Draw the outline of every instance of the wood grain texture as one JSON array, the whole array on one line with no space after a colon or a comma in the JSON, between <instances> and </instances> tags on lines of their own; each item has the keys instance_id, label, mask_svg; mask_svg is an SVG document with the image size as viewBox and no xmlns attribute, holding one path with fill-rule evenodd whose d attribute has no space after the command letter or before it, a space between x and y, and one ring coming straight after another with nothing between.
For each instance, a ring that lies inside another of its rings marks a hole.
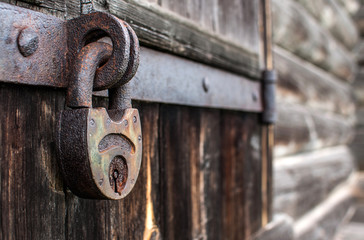
<instances>
[{"instance_id":1,"label":"wood grain texture","mask_svg":"<svg viewBox=\"0 0 364 240\"><path fill-rule=\"evenodd\" d=\"M217 67L254 78L260 78L260 69L258 56L259 52L259 42L258 21L254 21L258 18L258 11L250 8L251 15L245 16L247 23L241 26L244 30L245 38L232 41L231 39L217 32L210 31L198 22L182 17L181 15L188 16L186 7L182 8L183 2L175 1L173 5L175 9L179 9L180 15L167 10L154 3L146 1L126 1L108 0L106 1L95 1L95 7L100 10L107 11L121 19L126 20L133 27L139 38L141 44L155 48ZM238 19L232 19L232 24L239 24ZM250 7L257 7L255 3ZM167 4L170 9L172 4Z\"/></svg>"},{"instance_id":2,"label":"wood grain texture","mask_svg":"<svg viewBox=\"0 0 364 240\"><path fill-rule=\"evenodd\" d=\"M261 224L260 154L259 149L260 142L259 128L257 124L258 114L249 114L193 108L179 107L164 104L161 108L161 167L162 189L166 189L162 194L162 203L164 201L163 216L161 227L165 239L242 239L246 239L260 228Z\"/></svg>"},{"instance_id":3,"label":"wood grain texture","mask_svg":"<svg viewBox=\"0 0 364 240\"><path fill-rule=\"evenodd\" d=\"M361 36L363 36L364 34L364 8L361 4L360 7L355 15L354 19L355 19L356 24Z\"/></svg>"},{"instance_id":4,"label":"wood grain texture","mask_svg":"<svg viewBox=\"0 0 364 240\"><path fill-rule=\"evenodd\" d=\"M335 113L340 115L349 116L353 115L355 111L355 104L352 97L352 89L349 84L343 82L334 76L311 64L297 57L285 50L279 47L275 47L274 52L274 56L275 66L278 72L277 95L278 102L285 103L290 103L303 105L316 110Z\"/></svg>"},{"instance_id":5,"label":"wood grain texture","mask_svg":"<svg viewBox=\"0 0 364 240\"><path fill-rule=\"evenodd\" d=\"M318 111L296 104L290 104L278 103L277 105L278 119L275 131L275 157L280 157L301 152L317 150L326 147L346 144L353 138L353 133L354 119L333 114L326 112Z\"/></svg>"},{"instance_id":6,"label":"wood grain texture","mask_svg":"<svg viewBox=\"0 0 364 240\"><path fill-rule=\"evenodd\" d=\"M255 52L259 52L259 45L256 43L259 41L258 28L258 1L225 0L189 0L177 1L161 0L160 7L170 10L187 19L191 20L200 26L206 29L222 36L247 48Z\"/></svg>"},{"instance_id":7,"label":"wood grain texture","mask_svg":"<svg viewBox=\"0 0 364 240\"><path fill-rule=\"evenodd\" d=\"M278 45L298 56L312 63L346 81L352 81L356 70L355 71L356 66L350 53L346 49L336 42L336 40L322 28L304 8L297 3L290 0L272 0L274 42Z\"/></svg>"},{"instance_id":8,"label":"wood grain texture","mask_svg":"<svg viewBox=\"0 0 364 240\"><path fill-rule=\"evenodd\" d=\"M221 168L220 166L219 111L215 110L190 109L185 107L180 107L165 105L161 108L161 155L162 187L165 191L162 194L162 201L164 202L162 226L164 239L207 239L214 238L219 239L222 237L220 228L221 224L221 183L223 180L220 174Z\"/></svg>"},{"instance_id":9,"label":"wood grain texture","mask_svg":"<svg viewBox=\"0 0 364 240\"><path fill-rule=\"evenodd\" d=\"M354 130L354 135L353 139L349 145L352 153L354 156L355 162L357 167L359 171L363 171L364 169L364 108L361 106L357 108L356 115L356 120L357 118L356 124Z\"/></svg>"},{"instance_id":10,"label":"wood grain texture","mask_svg":"<svg viewBox=\"0 0 364 240\"><path fill-rule=\"evenodd\" d=\"M311 211L295 222L294 229L294 235L295 239L300 240L327 239L333 239L334 235L335 235L338 228L346 214L350 206L352 206L355 202L355 191L351 185L350 187L350 183L346 183L334 191L326 200L322 202L315 208Z\"/></svg>"},{"instance_id":11,"label":"wood grain texture","mask_svg":"<svg viewBox=\"0 0 364 240\"><path fill-rule=\"evenodd\" d=\"M292 218L285 214L278 214L274 216L272 221L265 226L256 234L252 237L252 240L279 240L277 239L284 240L293 240L293 222Z\"/></svg>"},{"instance_id":12,"label":"wood grain texture","mask_svg":"<svg viewBox=\"0 0 364 240\"><path fill-rule=\"evenodd\" d=\"M299 218L303 215L308 212L326 198L335 187L342 182L354 171L355 167L354 160L349 148L345 146L339 146L297 155L290 157L275 159L274 168L274 213L284 213L295 219Z\"/></svg>"},{"instance_id":13,"label":"wood grain texture","mask_svg":"<svg viewBox=\"0 0 364 240\"><path fill-rule=\"evenodd\" d=\"M318 23L326 29L340 42L344 45L350 50L354 48L357 43L358 39L358 32L355 24L353 20L349 14L344 7L339 4L337 0L318 0L314 1L310 0L294 0L299 3L316 19Z\"/></svg>"},{"instance_id":14,"label":"wood grain texture","mask_svg":"<svg viewBox=\"0 0 364 240\"><path fill-rule=\"evenodd\" d=\"M63 185L55 155L55 130L56 114L59 110L64 108L63 94L50 89L9 85L1 84L0 89L0 188L0 207L1 217L0 238L4 240L11 239L64 239L66 206L64 200Z\"/></svg>"},{"instance_id":15,"label":"wood grain texture","mask_svg":"<svg viewBox=\"0 0 364 240\"><path fill-rule=\"evenodd\" d=\"M359 9L361 4L361 0L338 0L338 2L351 16L355 16L355 15Z\"/></svg>"},{"instance_id":16,"label":"wood grain texture","mask_svg":"<svg viewBox=\"0 0 364 240\"><path fill-rule=\"evenodd\" d=\"M259 230L261 223L262 208L261 203L261 163L260 140L259 115L233 112L226 112L222 117L222 160L221 160L223 175L223 193L222 191L223 201L222 205L223 213L223 223L222 228L224 239L242 239L243 235L246 239L251 235Z\"/></svg>"}]
</instances>

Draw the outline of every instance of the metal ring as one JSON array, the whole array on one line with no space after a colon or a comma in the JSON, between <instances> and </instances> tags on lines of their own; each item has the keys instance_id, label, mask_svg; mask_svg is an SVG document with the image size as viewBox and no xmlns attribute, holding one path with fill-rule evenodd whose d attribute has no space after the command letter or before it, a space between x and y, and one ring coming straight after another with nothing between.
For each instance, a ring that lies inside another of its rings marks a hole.
<instances>
[{"instance_id":1,"label":"metal ring","mask_svg":"<svg viewBox=\"0 0 364 240\"><path fill-rule=\"evenodd\" d=\"M83 49L87 38L91 34L97 32L102 32L112 40L113 45L113 49L111 57L95 76L93 88L95 90L102 90L111 88L117 84L121 85L126 83L129 79L124 77L128 69L130 56L130 38L129 31L125 23L121 20L109 14L98 12L85 15L67 22L68 38L68 66L74 66L74 62L77 58L77 54ZM71 71L68 76L70 77Z\"/></svg>"},{"instance_id":2,"label":"metal ring","mask_svg":"<svg viewBox=\"0 0 364 240\"><path fill-rule=\"evenodd\" d=\"M84 46L75 58L73 69L70 76L70 80L67 93L67 106L74 108L88 108L92 107L92 93L96 72L103 72L98 70L99 65L109 60L112 55L112 48L110 44L98 42L94 42ZM104 68L102 66L102 71Z\"/></svg>"}]
</instances>

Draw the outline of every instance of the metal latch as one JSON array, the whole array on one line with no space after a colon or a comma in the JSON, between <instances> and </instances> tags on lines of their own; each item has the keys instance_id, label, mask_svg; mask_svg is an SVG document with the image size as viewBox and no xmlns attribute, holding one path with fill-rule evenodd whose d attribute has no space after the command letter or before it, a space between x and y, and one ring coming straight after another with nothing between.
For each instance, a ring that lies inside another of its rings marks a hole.
<instances>
[{"instance_id":1,"label":"metal latch","mask_svg":"<svg viewBox=\"0 0 364 240\"><path fill-rule=\"evenodd\" d=\"M57 139L58 157L65 180L69 188L80 197L104 199L120 199L126 196L131 190L136 182L141 162L142 144L141 128L138 110L131 108L131 101L123 86L134 76L139 64L139 41L132 28L125 22L107 13L95 12L67 21L63 21L57 18L0 2L0 18L2 19L0 52L4 56L10 56L0 58L0 75L6 82L67 88L67 106L72 109L65 110L60 113L57 132ZM107 90L111 93L109 109L101 108L92 108L92 90Z\"/></svg>"}]
</instances>

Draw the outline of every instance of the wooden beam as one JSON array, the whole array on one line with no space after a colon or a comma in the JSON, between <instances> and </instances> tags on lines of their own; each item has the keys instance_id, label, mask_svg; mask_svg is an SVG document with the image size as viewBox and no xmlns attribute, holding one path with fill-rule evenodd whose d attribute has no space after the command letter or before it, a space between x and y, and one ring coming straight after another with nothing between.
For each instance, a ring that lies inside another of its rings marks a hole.
<instances>
[{"instance_id":1,"label":"wooden beam","mask_svg":"<svg viewBox=\"0 0 364 240\"><path fill-rule=\"evenodd\" d=\"M250 239L254 240L275 240L280 239L289 240L293 240L293 223L292 218L284 214L278 214L274 216L273 215L273 220L265 226L259 231Z\"/></svg>"},{"instance_id":2,"label":"wooden beam","mask_svg":"<svg viewBox=\"0 0 364 240\"><path fill-rule=\"evenodd\" d=\"M354 16L360 8L361 2L360 0L338 0L339 4L352 16Z\"/></svg>"},{"instance_id":3,"label":"wooden beam","mask_svg":"<svg viewBox=\"0 0 364 240\"><path fill-rule=\"evenodd\" d=\"M340 78L347 81L351 81L355 72L355 64L351 56L346 50L346 49L336 42L334 38L324 30L302 6L290 0L273 0L273 14L274 40L276 44L284 48L298 56L316 65L325 70L334 74Z\"/></svg>"},{"instance_id":4,"label":"wooden beam","mask_svg":"<svg viewBox=\"0 0 364 240\"><path fill-rule=\"evenodd\" d=\"M354 118L345 117L325 112L319 111L296 104L286 104L278 102L278 120L276 125L275 152L275 157L280 157L301 152L315 150L326 147L346 144L351 140L353 133L352 131Z\"/></svg>"},{"instance_id":5,"label":"wooden beam","mask_svg":"<svg viewBox=\"0 0 364 240\"><path fill-rule=\"evenodd\" d=\"M323 239L333 239L338 227L343 220L348 210L355 202L355 195L354 190L349 183L345 184L338 189L333 192L326 200L321 203L306 215L295 222L294 229L295 239L300 240Z\"/></svg>"},{"instance_id":6,"label":"wooden beam","mask_svg":"<svg viewBox=\"0 0 364 240\"><path fill-rule=\"evenodd\" d=\"M353 20L349 14L343 6L342 6L335 0L314 1L310 0L294 0L301 4L316 20L322 27L330 32L338 41L344 45L350 50L354 48L358 40L358 32L355 24Z\"/></svg>"},{"instance_id":7,"label":"wooden beam","mask_svg":"<svg viewBox=\"0 0 364 240\"><path fill-rule=\"evenodd\" d=\"M107 0L107 10L112 14L128 22L134 29L143 45L166 51L226 70L254 78L260 78L260 70L258 54L259 48L255 50L249 49L233 41L228 38L201 27L196 23L164 9L157 5L144 1L129 1ZM244 34L256 34L258 39L258 22L251 22L249 19L249 23L257 26L252 28L257 31Z\"/></svg>"},{"instance_id":8,"label":"wooden beam","mask_svg":"<svg viewBox=\"0 0 364 240\"><path fill-rule=\"evenodd\" d=\"M363 36L364 34L364 7L362 6L361 6L355 16L356 17L354 17L358 28L361 36Z\"/></svg>"},{"instance_id":9,"label":"wooden beam","mask_svg":"<svg viewBox=\"0 0 364 240\"><path fill-rule=\"evenodd\" d=\"M294 103L306 106L317 110L336 113L347 116L354 114L355 110L355 105L352 98L352 90L349 84L343 82L334 76L326 72L310 63L299 58L280 47L275 47L274 52L274 59L276 68L278 72L278 87L277 96L279 102Z\"/></svg>"},{"instance_id":10,"label":"wooden beam","mask_svg":"<svg viewBox=\"0 0 364 240\"><path fill-rule=\"evenodd\" d=\"M327 197L332 190L340 183L346 179L354 169L353 158L348 147L344 146L339 146L308 153L300 154L295 156L276 159L274 165L274 212L287 214L295 219L297 219L309 211Z\"/></svg>"}]
</instances>

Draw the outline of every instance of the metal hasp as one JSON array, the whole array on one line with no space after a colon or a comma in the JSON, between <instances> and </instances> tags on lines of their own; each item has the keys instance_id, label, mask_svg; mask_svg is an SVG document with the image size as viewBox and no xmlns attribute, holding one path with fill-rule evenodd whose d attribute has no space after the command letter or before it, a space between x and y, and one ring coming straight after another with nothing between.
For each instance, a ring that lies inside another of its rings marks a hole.
<instances>
[{"instance_id":1,"label":"metal hasp","mask_svg":"<svg viewBox=\"0 0 364 240\"><path fill-rule=\"evenodd\" d=\"M139 64L139 44L137 36L128 24L108 14L102 13L91 13L67 22L67 43L68 51L67 58L68 68L67 75L68 79L67 102L69 109L62 111L58 119L57 140L58 157L65 181L72 192L81 197L95 199L111 199L115 200L123 198L131 191L135 184L140 170L142 151L142 140L140 119L138 110L131 108L131 99L124 96L129 96L124 91L123 85L129 81L135 74ZM110 95L109 109L101 108L92 108L92 90L109 89ZM108 36L112 44L99 41Z\"/></svg>"},{"instance_id":2,"label":"metal hasp","mask_svg":"<svg viewBox=\"0 0 364 240\"><path fill-rule=\"evenodd\" d=\"M277 120L276 105L275 98L276 86L277 78L277 74L275 70L264 70L262 74L262 78L263 98L263 103L262 122L265 124L274 124Z\"/></svg>"},{"instance_id":3,"label":"metal hasp","mask_svg":"<svg viewBox=\"0 0 364 240\"><path fill-rule=\"evenodd\" d=\"M132 28L125 22L107 13L95 12L67 21L63 21L59 19L29 10L2 3L0 3L0 17L2 21L0 40L0 51L2 56L0 60L0 76L8 82L14 83L58 87L67 88L67 109L59 114L56 138L58 158L65 181L72 192L83 198L102 199L120 199L125 197L132 189L136 182L141 164L142 146L141 124L138 110L131 107L130 93L125 92L124 85L132 79L139 65L139 41ZM92 90L106 90L110 91L110 104L109 109L101 108L92 108Z\"/></svg>"},{"instance_id":4,"label":"metal hasp","mask_svg":"<svg viewBox=\"0 0 364 240\"><path fill-rule=\"evenodd\" d=\"M128 82L128 78L135 74L136 68L128 64L130 58L135 57L130 54L129 49L123 46L133 44L128 36L136 34L128 24L110 14L106 13L97 12L85 15L68 21L64 21L55 17L34 11L18 7L4 3L0 3L0 20L1 18L0 35L0 77L2 82L66 88L68 86L69 74L71 74L69 66L73 66L76 56L83 46L103 37L108 37L112 40L113 50L110 58L102 67L95 76L94 89L99 90L108 89Z\"/></svg>"}]
</instances>

